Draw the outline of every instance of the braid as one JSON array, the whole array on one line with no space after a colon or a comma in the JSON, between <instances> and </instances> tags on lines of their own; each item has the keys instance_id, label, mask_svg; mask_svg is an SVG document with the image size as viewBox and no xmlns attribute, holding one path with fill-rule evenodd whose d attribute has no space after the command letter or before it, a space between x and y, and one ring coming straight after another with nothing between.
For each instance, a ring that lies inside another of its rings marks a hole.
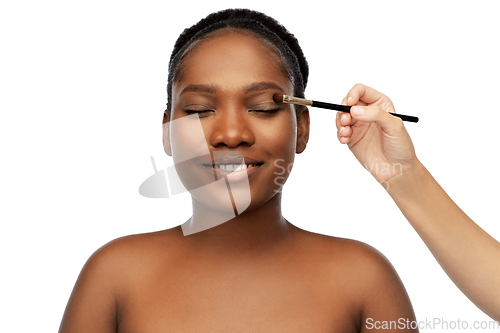
<instances>
[{"instance_id":1,"label":"braid","mask_svg":"<svg viewBox=\"0 0 500 333\"><path fill-rule=\"evenodd\" d=\"M172 87L180 68L182 61L186 54L186 52L193 43L199 40L209 37L212 32L226 28L237 28L247 30L253 33L258 37L266 40L272 44L272 45L283 59L287 70L294 87L294 95L298 97L304 97L304 93L307 82L309 71L307 62L296 38L282 25L274 19L262 13L246 9L227 9L209 15L191 27L184 30L179 37L176 42L170 58L168 84L167 89L168 95L167 112L171 112Z\"/></svg>"}]
</instances>

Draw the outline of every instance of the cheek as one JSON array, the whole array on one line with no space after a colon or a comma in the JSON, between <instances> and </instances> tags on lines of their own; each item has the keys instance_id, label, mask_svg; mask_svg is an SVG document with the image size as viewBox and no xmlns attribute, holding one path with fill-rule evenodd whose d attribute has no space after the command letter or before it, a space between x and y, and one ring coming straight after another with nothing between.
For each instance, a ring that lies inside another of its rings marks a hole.
<instances>
[{"instance_id":1,"label":"cheek","mask_svg":"<svg viewBox=\"0 0 500 333\"><path fill-rule=\"evenodd\" d=\"M202 126L197 114L187 116L175 119L170 122L170 139L174 163L178 163L210 153L207 144Z\"/></svg>"},{"instance_id":2,"label":"cheek","mask_svg":"<svg viewBox=\"0 0 500 333\"><path fill-rule=\"evenodd\" d=\"M287 117L282 117L272 124L269 124L265 130L264 139L271 146L276 150L281 151L283 155L294 155L296 147L296 130L297 132L295 116L291 112L285 116Z\"/></svg>"},{"instance_id":3,"label":"cheek","mask_svg":"<svg viewBox=\"0 0 500 333\"><path fill-rule=\"evenodd\" d=\"M271 157L270 159L272 162L271 168L274 174L280 177L280 183L287 179L290 172L293 166L296 149L296 126L295 115L292 111L291 116L284 118L278 123L264 130L261 139Z\"/></svg>"}]
</instances>

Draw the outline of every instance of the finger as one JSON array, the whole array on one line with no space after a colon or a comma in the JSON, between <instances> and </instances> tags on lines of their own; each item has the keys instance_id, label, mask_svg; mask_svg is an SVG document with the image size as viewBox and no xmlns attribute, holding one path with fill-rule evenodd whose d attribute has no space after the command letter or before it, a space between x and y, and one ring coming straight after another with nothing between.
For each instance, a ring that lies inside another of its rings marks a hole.
<instances>
[{"instance_id":1,"label":"finger","mask_svg":"<svg viewBox=\"0 0 500 333\"><path fill-rule=\"evenodd\" d=\"M349 113L339 111L336 115L337 138L341 144L345 144L349 142L349 138L352 133L352 129L349 125L351 121L351 118ZM341 105L346 105L347 96L342 101Z\"/></svg>"},{"instance_id":2,"label":"finger","mask_svg":"<svg viewBox=\"0 0 500 333\"><path fill-rule=\"evenodd\" d=\"M339 117L340 125L346 125L351 123L351 118L349 113L343 112L337 112L337 116ZM348 105L347 103L348 97L346 96L342 101L341 105Z\"/></svg>"},{"instance_id":3,"label":"finger","mask_svg":"<svg viewBox=\"0 0 500 333\"><path fill-rule=\"evenodd\" d=\"M339 135L343 137L350 137L352 133L352 129L351 126L340 126L340 128L338 130Z\"/></svg>"},{"instance_id":4,"label":"finger","mask_svg":"<svg viewBox=\"0 0 500 333\"><path fill-rule=\"evenodd\" d=\"M341 126L341 121L346 117L343 117L344 112L342 112L338 111L336 114L336 126L338 131L340 126ZM348 97L346 97L342 100L341 105L346 105L346 98Z\"/></svg>"},{"instance_id":5,"label":"finger","mask_svg":"<svg viewBox=\"0 0 500 333\"><path fill-rule=\"evenodd\" d=\"M364 105L376 103L386 96L374 89L363 84L358 83L351 89L347 95L347 105L353 105L360 104Z\"/></svg>"},{"instance_id":6,"label":"finger","mask_svg":"<svg viewBox=\"0 0 500 333\"><path fill-rule=\"evenodd\" d=\"M337 131L337 136L340 143L342 144L346 144L350 142L350 137L346 137L342 136L339 135Z\"/></svg>"},{"instance_id":7,"label":"finger","mask_svg":"<svg viewBox=\"0 0 500 333\"><path fill-rule=\"evenodd\" d=\"M349 141L349 137L345 137L340 135L339 131L337 131L337 137L340 143L344 144L348 142Z\"/></svg>"},{"instance_id":8,"label":"finger","mask_svg":"<svg viewBox=\"0 0 500 333\"><path fill-rule=\"evenodd\" d=\"M336 120L337 130L339 134L340 132L342 136L349 136L345 133L349 133L350 132L346 129L349 128L350 130L350 116L348 120L347 117L349 113L339 111L336 116L337 122ZM343 103L346 100L344 99Z\"/></svg>"},{"instance_id":9,"label":"finger","mask_svg":"<svg viewBox=\"0 0 500 333\"><path fill-rule=\"evenodd\" d=\"M402 127L404 127L402 120L398 117L392 115L380 107L376 105L372 105L368 106L353 106L351 109L351 116L355 119L361 122L374 123L378 124L382 127L383 131L389 135L396 135L400 133Z\"/></svg>"},{"instance_id":10,"label":"finger","mask_svg":"<svg viewBox=\"0 0 500 333\"><path fill-rule=\"evenodd\" d=\"M345 119L344 112L342 112L338 111L336 114L336 126L338 131L339 129L339 127L342 126L342 120ZM346 98L348 97L344 97L341 103L341 105L346 105Z\"/></svg>"},{"instance_id":11,"label":"finger","mask_svg":"<svg viewBox=\"0 0 500 333\"><path fill-rule=\"evenodd\" d=\"M350 125L351 121L351 117L349 113L338 111L336 115L336 126L338 131L340 127L341 126L345 126Z\"/></svg>"}]
</instances>

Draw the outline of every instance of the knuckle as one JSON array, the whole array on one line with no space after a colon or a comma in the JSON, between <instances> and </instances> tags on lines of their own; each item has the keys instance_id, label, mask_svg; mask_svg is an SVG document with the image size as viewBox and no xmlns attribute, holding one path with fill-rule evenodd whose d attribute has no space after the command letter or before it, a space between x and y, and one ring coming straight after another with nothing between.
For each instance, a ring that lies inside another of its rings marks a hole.
<instances>
[{"instance_id":1,"label":"knuckle","mask_svg":"<svg viewBox=\"0 0 500 333\"><path fill-rule=\"evenodd\" d=\"M404 127L404 123L402 119L398 117L395 118L397 118L398 126L400 127Z\"/></svg>"}]
</instances>

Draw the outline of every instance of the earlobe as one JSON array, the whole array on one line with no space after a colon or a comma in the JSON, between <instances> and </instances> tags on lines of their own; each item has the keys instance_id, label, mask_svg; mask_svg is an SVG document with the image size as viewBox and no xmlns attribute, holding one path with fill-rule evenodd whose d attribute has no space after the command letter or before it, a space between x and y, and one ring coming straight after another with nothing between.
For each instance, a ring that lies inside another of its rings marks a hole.
<instances>
[{"instance_id":1,"label":"earlobe","mask_svg":"<svg viewBox=\"0 0 500 333\"><path fill-rule=\"evenodd\" d=\"M162 138L164 150L168 156L172 156L169 133L169 118L167 109L164 113L163 117L162 128L163 136Z\"/></svg>"},{"instance_id":2,"label":"earlobe","mask_svg":"<svg viewBox=\"0 0 500 333\"><path fill-rule=\"evenodd\" d=\"M300 114L299 120L297 124L297 136L296 153L298 154L302 153L305 149L308 141L309 135L309 129L310 123L309 112L307 108Z\"/></svg>"}]
</instances>

